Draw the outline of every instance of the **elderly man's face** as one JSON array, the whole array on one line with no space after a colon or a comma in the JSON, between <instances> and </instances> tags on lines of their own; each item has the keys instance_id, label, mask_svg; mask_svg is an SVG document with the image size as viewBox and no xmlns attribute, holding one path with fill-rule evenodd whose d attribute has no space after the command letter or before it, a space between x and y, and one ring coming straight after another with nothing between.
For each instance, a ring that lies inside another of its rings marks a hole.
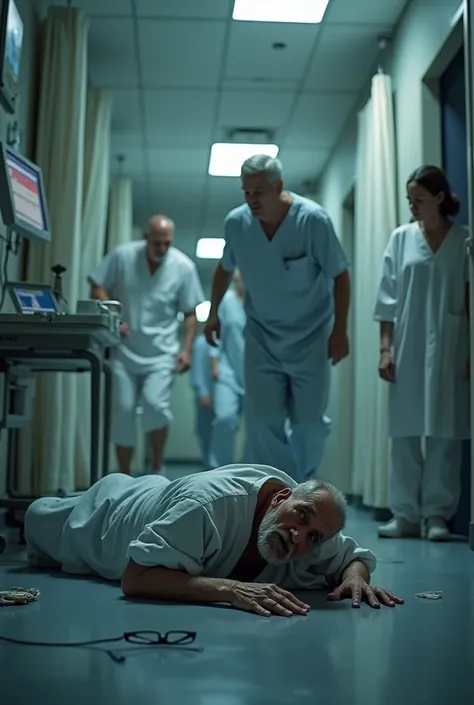
<instances>
[{"instance_id":1,"label":"elderly man's face","mask_svg":"<svg viewBox=\"0 0 474 705\"><path fill-rule=\"evenodd\" d=\"M258 548L261 555L269 564L276 565L283 564L307 553L331 537L341 529L340 517L331 495L322 491L311 498L302 500L293 498L290 489L286 488L277 494L274 498L271 506L261 523L258 536Z\"/></svg>"},{"instance_id":2,"label":"elderly man's face","mask_svg":"<svg viewBox=\"0 0 474 705\"><path fill-rule=\"evenodd\" d=\"M269 184L265 173L246 175L242 178L242 187L245 195L245 199L251 210L252 215L263 222L272 217L280 202L280 195L283 188L283 184L280 180L277 184Z\"/></svg>"},{"instance_id":3,"label":"elderly man's face","mask_svg":"<svg viewBox=\"0 0 474 705\"><path fill-rule=\"evenodd\" d=\"M170 223L163 219L164 220L151 221L146 234L147 246L147 252L150 260L158 264L162 262L172 244L173 238L173 229Z\"/></svg>"}]
</instances>

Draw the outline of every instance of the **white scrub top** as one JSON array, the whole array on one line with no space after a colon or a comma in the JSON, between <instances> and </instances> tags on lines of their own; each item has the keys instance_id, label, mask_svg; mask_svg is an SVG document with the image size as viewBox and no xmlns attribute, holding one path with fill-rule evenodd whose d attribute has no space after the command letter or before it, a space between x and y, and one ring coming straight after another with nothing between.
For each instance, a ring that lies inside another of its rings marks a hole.
<instances>
[{"instance_id":1,"label":"white scrub top","mask_svg":"<svg viewBox=\"0 0 474 705\"><path fill-rule=\"evenodd\" d=\"M179 323L177 316L180 312L187 314L194 312L196 306L204 301L204 295L195 264L189 257L173 246L169 249L162 263L155 272L151 275L146 255L146 240L140 240L121 245L110 252L88 277L89 282L105 289L112 299L120 300L123 307L123 321L129 327L130 335L122 340L120 350L126 362L140 366L157 364L163 354L176 355L179 349L178 331Z\"/></svg>"},{"instance_id":2,"label":"white scrub top","mask_svg":"<svg viewBox=\"0 0 474 705\"><path fill-rule=\"evenodd\" d=\"M207 342L205 337L202 333L194 340L191 362L191 368L189 374L189 381L191 386L199 398L212 396L212 391L213 383L211 371L211 356L210 352L211 348Z\"/></svg>"},{"instance_id":3,"label":"white scrub top","mask_svg":"<svg viewBox=\"0 0 474 705\"><path fill-rule=\"evenodd\" d=\"M465 228L454 224L437 252L434 254L416 222L397 228L391 236L384 255L382 273L374 315L375 320L395 323L393 343L396 381L389 387L389 434L393 437L418 437L429 436L448 439L464 439L469 437L469 382L466 378L466 366L469 355L469 325L466 310L466 285L468 281L468 261L465 244L468 234Z\"/></svg>"},{"instance_id":4,"label":"white scrub top","mask_svg":"<svg viewBox=\"0 0 474 705\"><path fill-rule=\"evenodd\" d=\"M225 246L221 264L226 271L231 272L238 267L246 287L245 308L247 316L247 333L262 343L281 359L291 360L296 354L299 358L306 348L310 348L320 333L326 329L334 314L333 293L333 279L346 270L350 264L335 233L329 216L321 206L310 200L290 192L293 201L285 218L273 238L269 240L263 230L259 220L253 217L247 203L229 212L225 222Z\"/></svg>"},{"instance_id":5,"label":"white scrub top","mask_svg":"<svg viewBox=\"0 0 474 705\"><path fill-rule=\"evenodd\" d=\"M243 303L234 291L230 290L224 296L219 306L218 313L221 326L219 344L219 380L230 386L239 394L244 394L244 354L245 348L244 331L246 323L246 315Z\"/></svg>"},{"instance_id":6,"label":"white scrub top","mask_svg":"<svg viewBox=\"0 0 474 705\"><path fill-rule=\"evenodd\" d=\"M165 567L207 577L224 578L229 575L242 555L250 538L259 489L270 478L280 479L287 487L295 487L295 481L280 470L267 466L231 465L203 473L198 473L170 481L161 476L147 476L136 479L118 473L105 476L78 498L69 499L43 498L30 506L25 526L33 533L32 541L42 552L61 564L64 572L88 574L95 573L109 580L119 580L130 558L140 565ZM337 580L349 563L357 559L364 561L370 571L374 570L376 561L371 551L360 548L353 539L339 534L314 549L310 554L279 567L267 566L257 579L261 582L276 582L292 589L324 587L332 580ZM72 501L74 506L64 521L63 506L67 508Z\"/></svg>"}]
</instances>

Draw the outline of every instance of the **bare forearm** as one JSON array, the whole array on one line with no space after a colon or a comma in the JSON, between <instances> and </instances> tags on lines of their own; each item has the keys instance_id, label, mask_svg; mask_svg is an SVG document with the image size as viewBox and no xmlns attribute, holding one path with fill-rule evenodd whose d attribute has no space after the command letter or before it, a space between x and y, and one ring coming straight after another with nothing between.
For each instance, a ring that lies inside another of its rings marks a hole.
<instances>
[{"instance_id":1,"label":"bare forearm","mask_svg":"<svg viewBox=\"0 0 474 705\"><path fill-rule=\"evenodd\" d=\"M219 264L216 269L213 278L211 296L211 304L210 315L217 315L217 311L220 303L229 286L233 274L228 272Z\"/></svg>"},{"instance_id":2,"label":"bare forearm","mask_svg":"<svg viewBox=\"0 0 474 705\"><path fill-rule=\"evenodd\" d=\"M90 298L105 301L110 300L110 297L108 293L105 288L96 285L92 285L91 288L90 294Z\"/></svg>"},{"instance_id":3,"label":"bare forearm","mask_svg":"<svg viewBox=\"0 0 474 705\"><path fill-rule=\"evenodd\" d=\"M184 349L190 354L191 354L197 328L197 322L196 315L193 313L185 316L184 325L185 332Z\"/></svg>"},{"instance_id":4,"label":"bare forearm","mask_svg":"<svg viewBox=\"0 0 474 705\"><path fill-rule=\"evenodd\" d=\"M369 585L370 581L370 573L367 567L363 561L356 560L349 564L342 574L341 579L341 583L351 575L356 575L362 577Z\"/></svg>"},{"instance_id":5,"label":"bare forearm","mask_svg":"<svg viewBox=\"0 0 474 705\"><path fill-rule=\"evenodd\" d=\"M350 303L350 278L348 270L346 270L334 279L334 310L335 314L334 327L337 329L347 331L348 318Z\"/></svg>"},{"instance_id":6,"label":"bare forearm","mask_svg":"<svg viewBox=\"0 0 474 705\"><path fill-rule=\"evenodd\" d=\"M382 321L380 324L380 348L381 352L390 352L392 347L393 333L394 323L387 321Z\"/></svg>"},{"instance_id":7,"label":"bare forearm","mask_svg":"<svg viewBox=\"0 0 474 705\"><path fill-rule=\"evenodd\" d=\"M211 357L211 374L214 380L215 378L216 380L219 374L219 365L218 358L216 357Z\"/></svg>"},{"instance_id":8,"label":"bare forearm","mask_svg":"<svg viewBox=\"0 0 474 705\"><path fill-rule=\"evenodd\" d=\"M185 602L225 602L229 591L230 581L196 576L191 576L184 572L161 567L152 567L148 568L140 566L131 562L125 571L122 580L122 589L125 595L131 597L162 600L175 600Z\"/></svg>"}]
</instances>

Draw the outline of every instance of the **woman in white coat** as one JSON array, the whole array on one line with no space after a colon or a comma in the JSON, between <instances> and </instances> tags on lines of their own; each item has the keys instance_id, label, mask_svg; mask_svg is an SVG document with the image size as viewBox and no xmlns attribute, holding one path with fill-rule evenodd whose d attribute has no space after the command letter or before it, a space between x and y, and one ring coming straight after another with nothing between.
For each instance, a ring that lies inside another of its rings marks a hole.
<instances>
[{"instance_id":1,"label":"woman in white coat","mask_svg":"<svg viewBox=\"0 0 474 705\"><path fill-rule=\"evenodd\" d=\"M453 194L444 172L437 167L425 166L416 170L407 181L407 196L414 220L392 232L384 255L383 268L374 317L380 324L380 377L390 384L389 399L389 433L391 440L390 508L394 516L392 520L378 529L379 536L386 538L423 537L436 541L450 540L448 522L456 512L460 496L460 476L463 440L469 438L469 388L468 261L466 251L467 230L451 221L460 209L459 199Z\"/></svg>"}]
</instances>

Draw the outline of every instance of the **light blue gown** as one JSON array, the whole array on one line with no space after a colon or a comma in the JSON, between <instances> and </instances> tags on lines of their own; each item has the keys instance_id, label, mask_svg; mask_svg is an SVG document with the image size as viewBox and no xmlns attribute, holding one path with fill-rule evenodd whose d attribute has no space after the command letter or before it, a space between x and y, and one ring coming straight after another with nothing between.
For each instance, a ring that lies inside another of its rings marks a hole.
<instances>
[{"instance_id":1,"label":"light blue gown","mask_svg":"<svg viewBox=\"0 0 474 705\"><path fill-rule=\"evenodd\" d=\"M332 329L334 313L333 280L348 268L349 262L335 233L330 218L318 204L291 193L293 201L285 218L272 240L268 240L259 221L253 217L246 204L229 212L225 222L225 247L221 263L225 270L231 272L238 268L246 287L245 307L247 316L245 361L244 368L246 396L245 412L250 454L249 461L277 466L299 481L316 474L324 452L326 440L330 431L330 421L326 415L330 387L331 365L328 356L328 340ZM292 429L292 449L285 431L285 422L289 417Z\"/></svg>"},{"instance_id":2,"label":"light blue gown","mask_svg":"<svg viewBox=\"0 0 474 705\"><path fill-rule=\"evenodd\" d=\"M194 342L189 380L195 396L195 432L198 439L201 451L204 468L208 470L211 466L210 461L210 449L212 429L212 424L214 416L214 412L213 407L209 408L202 406L200 402L203 397L208 397L213 398L214 386L211 373L210 347L205 339L204 335L198 335Z\"/></svg>"},{"instance_id":3,"label":"light blue gown","mask_svg":"<svg viewBox=\"0 0 474 705\"><path fill-rule=\"evenodd\" d=\"M210 354L218 354L219 362L219 379L215 382L214 393L214 415L210 457L211 467L219 467L235 462L235 450L236 438L241 421L244 399L244 331L246 323L246 317L243 303L238 297L235 291L231 290L226 293L219 307L218 313L221 326L220 342L218 351Z\"/></svg>"}]
</instances>

